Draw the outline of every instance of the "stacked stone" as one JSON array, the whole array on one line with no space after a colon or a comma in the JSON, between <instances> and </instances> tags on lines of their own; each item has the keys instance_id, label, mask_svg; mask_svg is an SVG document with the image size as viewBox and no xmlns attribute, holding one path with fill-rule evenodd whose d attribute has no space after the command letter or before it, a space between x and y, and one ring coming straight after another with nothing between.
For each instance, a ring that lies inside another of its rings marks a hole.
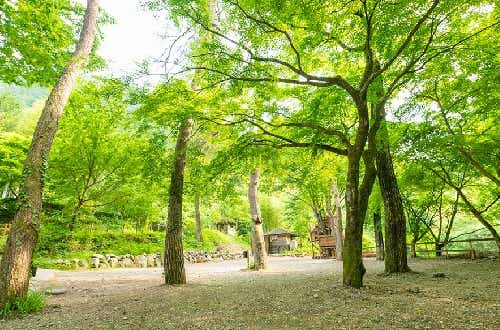
<instances>
[{"instance_id":1,"label":"stacked stone","mask_svg":"<svg viewBox=\"0 0 500 330\"><path fill-rule=\"evenodd\" d=\"M163 266L163 261L162 256L158 253L152 254L142 254L135 256L128 254L123 255L105 254L93 254L90 259L90 263L84 259L77 259L67 260L59 259L55 261L55 264L69 268L82 269L92 268L96 269L117 268L152 268L157 267L159 268ZM242 253L238 252L220 251L216 252L194 251L188 251L184 253L185 263L201 263L213 261L234 260L239 259L243 257Z\"/></svg>"}]
</instances>

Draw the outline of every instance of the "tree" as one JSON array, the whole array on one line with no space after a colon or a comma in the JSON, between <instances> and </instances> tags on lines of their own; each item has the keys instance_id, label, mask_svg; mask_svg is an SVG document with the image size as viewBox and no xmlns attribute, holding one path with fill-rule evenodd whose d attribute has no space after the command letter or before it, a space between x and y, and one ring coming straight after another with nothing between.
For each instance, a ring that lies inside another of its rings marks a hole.
<instances>
[{"instance_id":1,"label":"tree","mask_svg":"<svg viewBox=\"0 0 500 330\"><path fill-rule=\"evenodd\" d=\"M112 204L118 199L127 199L129 194L114 194L130 182L136 182L142 163L138 158L143 139L133 136L134 132L131 127L131 116L127 113L126 88L120 81L113 79L95 79L83 83L73 92L61 121L50 160L51 165L48 172L47 189L44 199L53 199L65 204L70 214L70 220L69 225L70 231L74 230L81 211L86 207L97 208L101 206Z\"/></svg>"},{"instance_id":2,"label":"tree","mask_svg":"<svg viewBox=\"0 0 500 330\"><path fill-rule=\"evenodd\" d=\"M329 129L315 123L291 123L300 127L308 127L339 138L334 145L325 145L305 138L298 140L275 134L261 124L259 128L280 143L272 143L281 147L318 147L346 156L348 160L346 199L346 237L344 249L344 285L360 287L365 272L362 261L361 239L368 200L376 174L384 182L380 188L389 190L383 194L387 212L386 226L390 229L387 247L392 252L386 256L387 271L408 271L405 256L404 214L387 142L384 137L385 105L394 93L408 82L413 75L442 54L454 50L466 40L492 27L483 25L479 30L441 29L444 25L456 27L469 21L470 15L458 15L474 5L457 1L442 2L437 0L419 2L417 11L413 1L400 2L396 5L378 1L364 1L341 4L319 1L310 1L299 6L294 3L225 0L220 2L220 8L228 18L213 28L204 1L182 1L170 0L170 11L175 18L185 18L196 30L213 34L212 40L205 40L194 48L193 60L183 69L204 72L208 86L230 82L239 88L244 84L255 87L261 84L289 84L333 89L349 101L351 118L356 118L350 134L346 136L341 130ZM163 5L153 0L149 6L156 8ZM378 128L382 128L382 135L378 135ZM396 15L404 20L393 20ZM379 168L375 167L375 158Z\"/></svg>"},{"instance_id":3,"label":"tree","mask_svg":"<svg viewBox=\"0 0 500 330\"><path fill-rule=\"evenodd\" d=\"M260 208L258 201L259 170L258 168L254 168L250 176L250 180L248 193L248 197L250 206L251 216L252 249L254 260L254 270L262 270L267 268L267 253L264 238L263 225L263 221Z\"/></svg>"},{"instance_id":4,"label":"tree","mask_svg":"<svg viewBox=\"0 0 500 330\"><path fill-rule=\"evenodd\" d=\"M174 160L174 168L172 172L169 191L168 212L168 216L165 241L165 284L186 284L186 276L184 266L184 258L182 240L182 211L184 174L186 163L187 146L192 130L193 120L189 118L182 122L175 149Z\"/></svg>"},{"instance_id":5,"label":"tree","mask_svg":"<svg viewBox=\"0 0 500 330\"><path fill-rule=\"evenodd\" d=\"M41 207L42 191L47 164L52 144L57 128L59 118L62 113L79 74L86 62L93 45L97 28L97 20L99 5L98 0L88 0L83 27L78 43L70 61L62 73L50 94L39 120L33 136L32 142L27 154L27 158L23 170L23 178L20 193L19 205L10 230L0 268L0 307L4 306L7 302L16 297L25 295L28 289L30 264L37 239L41 215Z\"/></svg>"},{"instance_id":6,"label":"tree","mask_svg":"<svg viewBox=\"0 0 500 330\"><path fill-rule=\"evenodd\" d=\"M0 80L9 83L24 85L38 84L44 86L50 86L54 84L71 57L71 50L75 42L74 40L80 28L83 9L80 5L76 5L67 0L53 0L49 4L41 0L27 0L11 1L1 0L0 5L0 33L2 40L0 47Z\"/></svg>"},{"instance_id":7,"label":"tree","mask_svg":"<svg viewBox=\"0 0 500 330\"><path fill-rule=\"evenodd\" d=\"M342 215L341 200L339 191L336 178L332 180L332 196L334 200L335 206L335 210L334 223L335 227L336 247L336 260L342 260L343 242L343 224Z\"/></svg>"}]
</instances>

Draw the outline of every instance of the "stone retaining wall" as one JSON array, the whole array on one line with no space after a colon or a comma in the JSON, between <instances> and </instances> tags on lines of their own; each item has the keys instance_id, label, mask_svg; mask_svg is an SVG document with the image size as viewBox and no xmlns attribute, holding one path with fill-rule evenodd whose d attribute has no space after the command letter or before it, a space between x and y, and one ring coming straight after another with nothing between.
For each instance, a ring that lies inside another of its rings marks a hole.
<instances>
[{"instance_id":1,"label":"stone retaining wall","mask_svg":"<svg viewBox=\"0 0 500 330\"><path fill-rule=\"evenodd\" d=\"M93 254L89 260L85 259L59 259L54 262L57 265L79 269L84 269L93 268L97 269L112 268L142 268L163 267L163 257L158 253L153 254L142 254L134 256L130 254L123 255L105 254ZM204 252L188 251L184 253L184 260L188 263L200 263L213 261L234 260L243 258L243 253L227 252Z\"/></svg>"}]
</instances>

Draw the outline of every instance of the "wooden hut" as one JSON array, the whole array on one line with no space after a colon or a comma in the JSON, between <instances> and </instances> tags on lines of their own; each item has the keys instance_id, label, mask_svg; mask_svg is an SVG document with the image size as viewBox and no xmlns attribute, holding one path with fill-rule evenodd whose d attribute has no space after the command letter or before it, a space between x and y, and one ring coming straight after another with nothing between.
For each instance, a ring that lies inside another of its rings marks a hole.
<instances>
[{"instance_id":1,"label":"wooden hut","mask_svg":"<svg viewBox=\"0 0 500 330\"><path fill-rule=\"evenodd\" d=\"M225 220L220 220L219 222L215 223L216 229L221 232L231 236L236 236L237 232L237 224L235 221L227 219L223 219Z\"/></svg>"},{"instance_id":2,"label":"wooden hut","mask_svg":"<svg viewBox=\"0 0 500 330\"><path fill-rule=\"evenodd\" d=\"M268 254L274 254L279 253L283 251L290 250L296 248L296 242L294 239L297 235L281 228L278 228L264 235L266 248Z\"/></svg>"}]
</instances>

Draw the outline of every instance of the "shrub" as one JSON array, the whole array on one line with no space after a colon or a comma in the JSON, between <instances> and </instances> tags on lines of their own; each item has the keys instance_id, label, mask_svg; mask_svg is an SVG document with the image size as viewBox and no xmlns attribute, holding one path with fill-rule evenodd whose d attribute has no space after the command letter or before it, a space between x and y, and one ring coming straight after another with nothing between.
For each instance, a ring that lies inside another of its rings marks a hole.
<instances>
[{"instance_id":1,"label":"shrub","mask_svg":"<svg viewBox=\"0 0 500 330\"><path fill-rule=\"evenodd\" d=\"M33 290L29 290L26 296L15 298L8 302L0 312L0 318L6 318L13 315L18 316L24 316L28 314L38 312L42 310L45 305L45 296L41 293Z\"/></svg>"}]
</instances>

